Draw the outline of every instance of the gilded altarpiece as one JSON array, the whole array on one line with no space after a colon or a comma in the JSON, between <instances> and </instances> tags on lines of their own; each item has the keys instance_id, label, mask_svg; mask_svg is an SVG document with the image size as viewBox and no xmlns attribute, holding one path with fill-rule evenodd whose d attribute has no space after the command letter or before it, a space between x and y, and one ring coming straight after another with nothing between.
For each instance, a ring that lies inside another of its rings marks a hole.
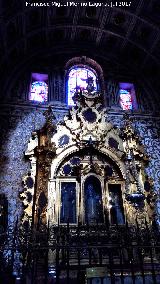
<instances>
[{"instance_id":1,"label":"gilded altarpiece","mask_svg":"<svg viewBox=\"0 0 160 284\"><path fill-rule=\"evenodd\" d=\"M71 108L62 121L55 124L51 106L45 114L46 118L46 122L43 128L33 134L28 146L26 153L31 162L31 176L33 179L33 185L29 190L25 185L25 189L21 196L25 205L23 222L29 219L35 224L39 223L54 225L67 225L68 222L73 225L90 223L92 225L105 222L122 225L127 222L132 225L138 222L141 225L146 222L152 224L155 212L153 204L155 200L155 195L152 190L152 180L145 173L145 168L148 162L148 157L142 144L141 140L133 126L132 121L126 112L122 119L123 125L120 129L113 125L108 116L107 111L103 106L103 99L101 94L93 91L92 80L88 84L87 91L77 90L73 98L76 106ZM27 197L28 191L33 198L29 200ZM23 177L25 182L27 177Z\"/></svg>"}]
</instances>

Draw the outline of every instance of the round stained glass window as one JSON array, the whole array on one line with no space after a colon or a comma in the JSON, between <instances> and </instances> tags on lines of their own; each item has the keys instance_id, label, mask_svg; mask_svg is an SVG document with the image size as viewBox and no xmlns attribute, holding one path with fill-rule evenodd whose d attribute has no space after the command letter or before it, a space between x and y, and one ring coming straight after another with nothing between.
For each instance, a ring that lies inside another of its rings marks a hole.
<instances>
[{"instance_id":1,"label":"round stained glass window","mask_svg":"<svg viewBox=\"0 0 160 284\"><path fill-rule=\"evenodd\" d=\"M48 95L48 87L47 83L46 83L42 81L36 81L32 83L31 88L29 99L29 100L34 101L43 102L47 101Z\"/></svg>"}]
</instances>

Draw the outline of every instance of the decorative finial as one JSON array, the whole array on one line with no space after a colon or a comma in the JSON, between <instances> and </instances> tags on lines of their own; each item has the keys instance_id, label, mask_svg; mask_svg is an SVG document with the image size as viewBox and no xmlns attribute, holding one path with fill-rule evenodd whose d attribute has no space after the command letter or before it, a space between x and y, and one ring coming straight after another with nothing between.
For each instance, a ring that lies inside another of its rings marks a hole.
<instances>
[{"instance_id":1,"label":"decorative finial","mask_svg":"<svg viewBox=\"0 0 160 284\"><path fill-rule=\"evenodd\" d=\"M53 134L54 133L56 129L56 125L55 125L54 121L56 118L54 114L53 113L52 108L50 105L46 111L45 111L43 115L45 116L46 121L44 127L45 128L46 128L49 135Z\"/></svg>"}]
</instances>

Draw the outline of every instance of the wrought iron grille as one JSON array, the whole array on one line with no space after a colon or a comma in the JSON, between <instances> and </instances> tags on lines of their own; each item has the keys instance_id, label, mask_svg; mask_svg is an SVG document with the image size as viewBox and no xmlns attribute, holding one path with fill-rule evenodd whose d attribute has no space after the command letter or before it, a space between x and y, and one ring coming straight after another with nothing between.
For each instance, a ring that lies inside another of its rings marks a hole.
<instances>
[{"instance_id":1,"label":"wrought iron grille","mask_svg":"<svg viewBox=\"0 0 160 284\"><path fill-rule=\"evenodd\" d=\"M69 223L65 226L58 225L56 226L43 226L39 224L36 228L29 227L28 225L24 227L19 227L17 222L14 229L10 229L0 234L0 283L11 284L11 283L36 284L72 284L79 283L96 284L94 283L113 284L119 283L126 284L141 284L160 283L160 234L156 227L150 227L146 224L142 227L139 226L117 225L112 226L108 224L85 225L71 226Z\"/></svg>"}]
</instances>

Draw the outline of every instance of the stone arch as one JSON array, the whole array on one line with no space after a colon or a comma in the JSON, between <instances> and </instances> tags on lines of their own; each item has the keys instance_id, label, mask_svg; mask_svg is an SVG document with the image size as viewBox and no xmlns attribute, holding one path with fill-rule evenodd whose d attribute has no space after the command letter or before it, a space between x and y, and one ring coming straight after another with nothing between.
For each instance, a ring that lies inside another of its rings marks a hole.
<instances>
[{"instance_id":1,"label":"stone arch","mask_svg":"<svg viewBox=\"0 0 160 284\"><path fill-rule=\"evenodd\" d=\"M66 65L65 66L65 72L67 72L72 66L77 65L87 65L96 71L99 76L100 79L103 83L104 81L103 71L100 65L94 60L85 56L80 56L82 57L74 57L67 61Z\"/></svg>"}]
</instances>

